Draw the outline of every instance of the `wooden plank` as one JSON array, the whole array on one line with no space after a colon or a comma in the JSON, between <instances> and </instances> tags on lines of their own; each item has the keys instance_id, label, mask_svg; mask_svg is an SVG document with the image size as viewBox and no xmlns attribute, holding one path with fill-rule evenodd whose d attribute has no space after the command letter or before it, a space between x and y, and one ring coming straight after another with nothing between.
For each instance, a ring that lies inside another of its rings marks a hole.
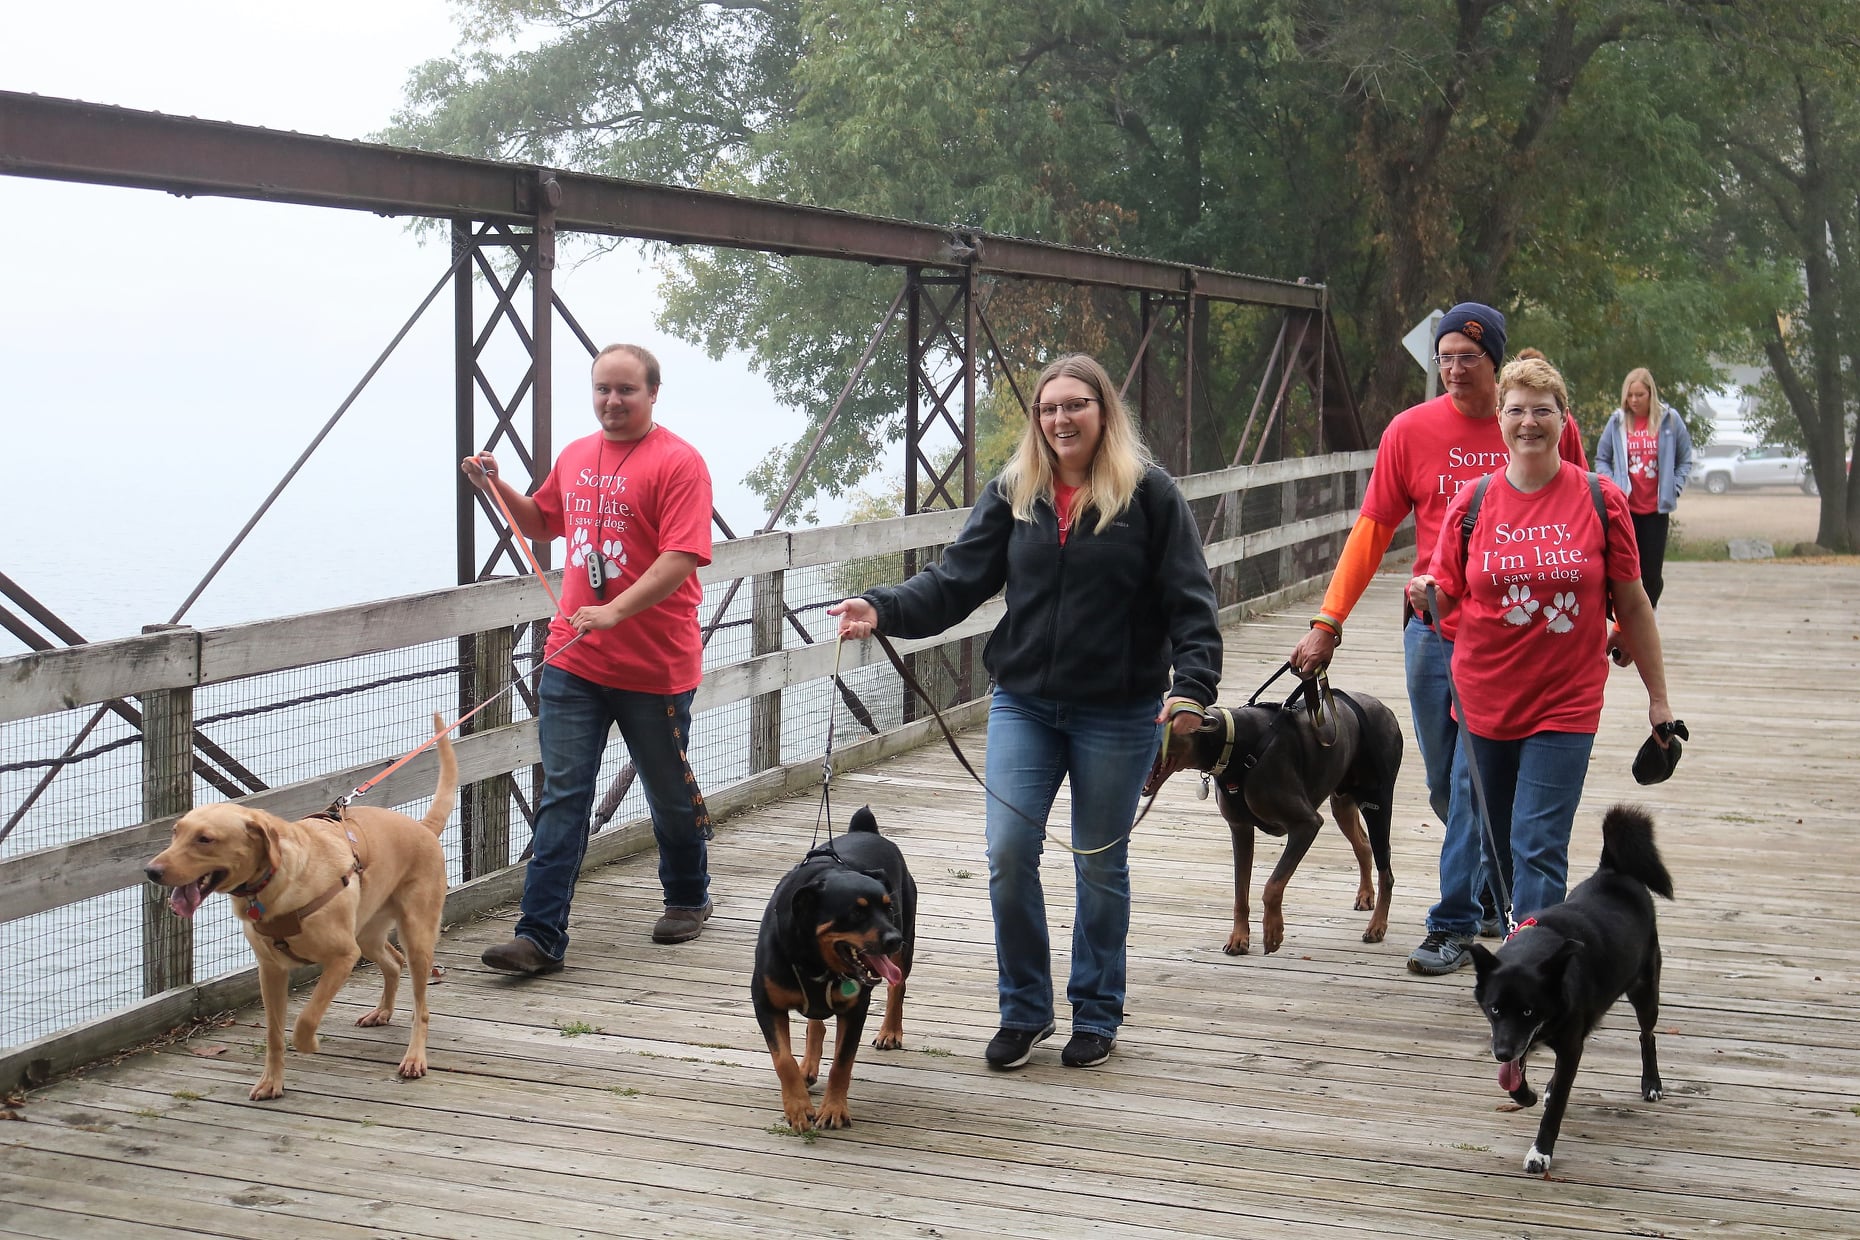
<instances>
[{"instance_id":1,"label":"wooden plank","mask_svg":"<svg viewBox=\"0 0 1860 1240\"><path fill-rule=\"evenodd\" d=\"M1178 486L1187 498L1194 500L1229 492L1243 492L1253 487L1353 471L1374 466L1375 450L1288 459L1249 466L1238 466L1192 475L1178 480Z\"/></svg>"},{"instance_id":2,"label":"wooden plank","mask_svg":"<svg viewBox=\"0 0 1860 1240\"><path fill-rule=\"evenodd\" d=\"M165 845L179 815L171 815L129 827L0 860L0 887L10 894L0 905L0 924L141 882L141 867ZM387 759L256 793L240 802L292 820L320 811L390 765ZM458 739L455 746L462 784L513 770L532 761L537 749L535 720ZM369 791L367 803L394 806L431 796L438 774L437 751L429 749Z\"/></svg>"},{"instance_id":3,"label":"wooden plank","mask_svg":"<svg viewBox=\"0 0 1860 1240\"><path fill-rule=\"evenodd\" d=\"M199 636L192 630L181 629L0 658L0 722L8 722L195 683L199 665Z\"/></svg>"},{"instance_id":4,"label":"wooden plank","mask_svg":"<svg viewBox=\"0 0 1860 1240\"><path fill-rule=\"evenodd\" d=\"M271 620L201 631L200 682L206 684L452 638L494 627L509 626L550 615L552 608L544 589L532 576L497 580Z\"/></svg>"},{"instance_id":5,"label":"wooden plank","mask_svg":"<svg viewBox=\"0 0 1860 1240\"><path fill-rule=\"evenodd\" d=\"M1331 534L1349 530L1355 522L1355 514L1350 512L1336 512L1211 543L1204 550L1208 564L1214 568Z\"/></svg>"}]
</instances>

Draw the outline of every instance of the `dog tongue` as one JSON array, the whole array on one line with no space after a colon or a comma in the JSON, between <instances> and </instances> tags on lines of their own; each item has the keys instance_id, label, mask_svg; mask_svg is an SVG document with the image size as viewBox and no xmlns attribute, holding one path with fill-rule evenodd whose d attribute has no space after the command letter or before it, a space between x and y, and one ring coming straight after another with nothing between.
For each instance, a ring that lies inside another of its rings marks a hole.
<instances>
[{"instance_id":1,"label":"dog tongue","mask_svg":"<svg viewBox=\"0 0 1860 1240\"><path fill-rule=\"evenodd\" d=\"M1511 1092L1521 1087L1524 1077L1521 1060L1511 1060L1501 1064L1498 1077L1499 1083L1504 1090Z\"/></svg>"},{"instance_id":2,"label":"dog tongue","mask_svg":"<svg viewBox=\"0 0 1860 1240\"><path fill-rule=\"evenodd\" d=\"M196 883L174 888L170 897L169 904L174 913L183 918L191 918L205 900L199 885Z\"/></svg>"},{"instance_id":3,"label":"dog tongue","mask_svg":"<svg viewBox=\"0 0 1860 1240\"><path fill-rule=\"evenodd\" d=\"M861 961L889 985L899 985L904 981L903 974L897 965L888 957L872 953L860 953Z\"/></svg>"}]
</instances>

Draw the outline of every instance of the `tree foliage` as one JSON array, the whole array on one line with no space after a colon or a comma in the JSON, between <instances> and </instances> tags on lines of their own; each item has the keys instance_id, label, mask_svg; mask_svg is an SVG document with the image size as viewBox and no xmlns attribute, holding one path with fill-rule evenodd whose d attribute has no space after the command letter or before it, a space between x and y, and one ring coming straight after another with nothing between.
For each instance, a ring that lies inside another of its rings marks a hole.
<instances>
[{"instance_id":1,"label":"tree foliage","mask_svg":"<svg viewBox=\"0 0 1860 1240\"><path fill-rule=\"evenodd\" d=\"M1514 345L1536 344L1566 370L1591 433L1614 405L1626 370L1647 364L1676 404L1698 416L1692 395L1720 383L1718 362L1766 352L1803 425L1820 477L1838 459L1856 302L1852 7L1839 0L1780 6L1733 0L1037 0L990 6L952 0L788 0L705 4L666 0L466 0L463 52L420 69L391 140L517 158L1324 283L1367 417L1376 426L1417 395L1421 377L1397 342L1430 309L1475 297L1508 311ZM819 261L695 249L666 254L666 328L713 350L746 349L780 396L824 418L898 288L898 273ZM1059 348L1084 348L1127 366L1135 310L1103 292L990 285L985 308L1017 375ZM894 334L833 428L798 500L856 483L900 430L904 363ZM1198 423L1197 459L1236 440L1275 323L1242 313L1203 328L1197 343L1221 416ZM755 478L766 495L780 491L805 449L800 442L771 454Z\"/></svg>"}]
</instances>

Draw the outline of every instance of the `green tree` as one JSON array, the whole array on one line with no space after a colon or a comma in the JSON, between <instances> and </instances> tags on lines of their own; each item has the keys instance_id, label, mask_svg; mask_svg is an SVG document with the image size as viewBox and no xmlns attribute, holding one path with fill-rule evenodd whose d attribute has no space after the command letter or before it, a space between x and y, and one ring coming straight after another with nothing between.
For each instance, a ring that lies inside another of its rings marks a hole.
<instances>
[{"instance_id":1,"label":"green tree","mask_svg":"<svg viewBox=\"0 0 1860 1240\"><path fill-rule=\"evenodd\" d=\"M467 44L485 45L522 27L541 40L533 52L469 52L421 69L392 138L451 150L505 154L891 216L1325 282L1372 427L1418 396L1421 377L1397 341L1427 309L1475 296L1511 313L1516 344L1537 343L1572 375L1591 431L1610 407L1625 369L1648 364L1680 405L1716 377L1709 359L1743 339L1773 271L1714 224L1722 152L1678 87L1707 81L1718 56L1711 23L1733 0L1027 0L1009 5L861 0L705 5L643 0L579 7L556 0L468 0ZM813 260L692 249L667 255L666 328L712 349L746 348L781 397L813 413L815 426L764 462L754 481L769 495L784 484L897 290L899 274ZM997 284L983 294L1017 379L1059 348L1085 348L1121 375L1136 341L1132 300L1103 292ZM893 342L851 397L799 494L799 503L852 486L900 431L904 364ZM1237 440L1276 321L1269 315L1222 310L1204 319L1196 346L1219 417L1198 419L1197 463ZM1157 444L1179 442L1180 410L1151 430Z\"/></svg>"}]
</instances>

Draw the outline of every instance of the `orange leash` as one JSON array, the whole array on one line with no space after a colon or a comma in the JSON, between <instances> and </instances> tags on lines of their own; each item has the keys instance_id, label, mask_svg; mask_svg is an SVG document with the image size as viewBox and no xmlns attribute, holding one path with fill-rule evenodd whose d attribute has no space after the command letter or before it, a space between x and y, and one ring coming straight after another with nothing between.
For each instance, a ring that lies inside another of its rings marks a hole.
<instances>
[{"instance_id":1,"label":"orange leash","mask_svg":"<svg viewBox=\"0 0 1860 1240\"><path fill-rule=\"evenodd\" d=\"M339 818L346 807L417 756L435 745L440 737L456 730L464 723L514 689L521 680L520 675L494 695L448 724L445 729L349 793L334 800L325 812ZM528 542L522 535L500 493L494 484L488 488L504 518L513 540L522 550L534 573L559 613L560 604ZM538 663L532 674L537 673L587 635L579 631L575 637ZM488 478L494 478L494 472L481 464Z\"/></svg>"}]
</instances>

